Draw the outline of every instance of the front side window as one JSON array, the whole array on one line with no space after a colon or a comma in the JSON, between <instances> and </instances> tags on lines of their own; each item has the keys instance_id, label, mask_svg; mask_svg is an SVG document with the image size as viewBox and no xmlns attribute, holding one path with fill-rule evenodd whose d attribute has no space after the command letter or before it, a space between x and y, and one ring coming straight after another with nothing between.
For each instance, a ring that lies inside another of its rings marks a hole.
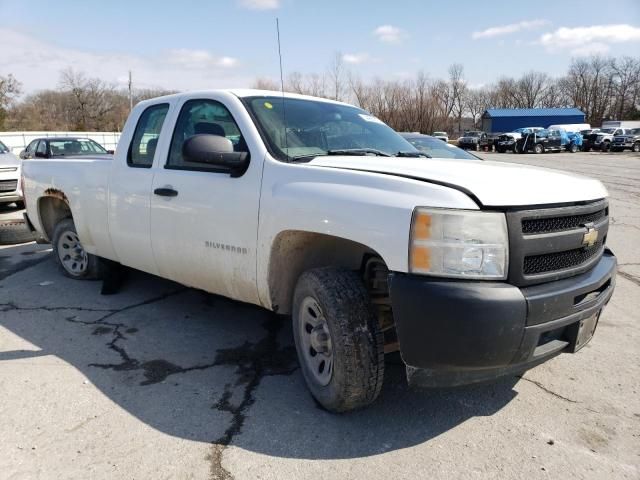
<instances>
[{"instance_id":1,"label":"front side window","mask_svg":"<svg viewBox=\"0 0 640 480\"><path fill-rule=\"evenodd\" d=\"M139 119L128 151L127 160L128 165L134 167L150 168L152 165L159 137L164 121L169 109L169 104L160 104L148 107L142 114Z\"/></svg>"},{"instance_id":2,"label":"front side window","mask_svg":"<svg viewBox=\"0 0 640 480\"><path fill-rule=\"evenodd\" d=\"M5 153L9 152L9 150L7 146L4 143L0 142L0 153Z\"/></svg>"},{"instance_id":3,"label":"front side window","mask_svg":"<svg viewBox=\"0 0 640 480\"><path fill-rule=\"evenodd\" d=\"M184 141L193 135L206 134L222 136L230 140L236 152L248 152L248 148L236 123L228 109L221 103L213 100L205 99L197 99L185 102L178 117L172 138L166 168L182 169L207 170L217 171L221 168L214 166L209 166L205 164L189 162L183 158L182 149Z\"/></svg>"},{"instance_id":4,"label":"front side window","mask_svg":"<svg viewBox=\"0 0 640 480\"><path fill-rule=\"evenodd\" d=\"M415 148L383 122L365 111L355 107L327 102L302 99L275 97L250 97L243 100L256 122L262 135L269 147L270 152L277 158L284 161L310 159L316 156L341 154L346 151L379 152L383 155L391 156L401 152L417 152Z\"/></svg>"}]
</instances>

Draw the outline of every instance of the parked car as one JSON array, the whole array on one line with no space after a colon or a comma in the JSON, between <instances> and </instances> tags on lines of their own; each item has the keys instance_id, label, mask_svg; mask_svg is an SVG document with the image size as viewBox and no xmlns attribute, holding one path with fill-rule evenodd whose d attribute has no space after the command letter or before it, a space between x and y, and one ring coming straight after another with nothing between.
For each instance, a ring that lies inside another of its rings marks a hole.
<instances>
[{"instance_id":1,"label":"parked car","mask_svg":"<svg viewBox=\"0 0 640 480\"><path fill-rule=\"evenodd\" d=\"M415 147L415 148L424 153L430 158L444 158L461 159L478 160L478 157L454 145L442 142L442 140L432 136L416 133L401 133L400 135Z\"/></svg>"},{"instance_id":2,"label":"parked car","mask_svg":"<svg viewBox=\"0 0 640 480\"><path fill-rule=\"evenodd\" d=\"M302 375L315 399L327 410L344 411L368 405L376 399L383 383L385 353L400 351L409 381L434 386L458 385L516 375L563 352L576 352L592 338L601 312L613 293L616 277L616 258L606 247L610 210L605 187L597 180L541 168L479 160L430 159L377 118L359 108L325 99L255 90L223 90L171 95L141 102L130 112L113 161L35 159L24 163L26 222L53 245L53 255L63 273L74 279L98 278L114 262L289 316Z\"/></svg>"},{"instance_id":3,"label":"parked car","mask_svg":"<svg viewBox=\"0 0 640 480\"><path fill-rule=\"evenodd\" d=\"M445 132L439 131L441 132L434 132L432 133L432 137L439 139L445 142L448 142L449 138L447 133Z\"/></svg>"},{"instance_id":4,"label":"parked car","mask_svg":"<svg viewBox=\"0 0 640 480\"><path fill-rule=\"evenodd\" d=\"M463 149L469 149L473 150L478 151L484 148L490 149L493 145L489 137L485 132L479 131L466 131L458 140L458 146Z\"/></svg>"},{"instance_id":5,"label":"parked car","mask_svg":"<svg viewBox=\"0 0 640 480\"><path fill-rule=\"evenodd\" d=\"M524 128L519 128L511 132L508 132L498 135L495 141L495 148L498 153L503 153L511 151L515 153L517 152L516 147L516 143L519 138L521 138L523 133L530 133L544 129L541 127L526 127Z\"/></svg>"},{"instance_id":6,"label":"parked car","mask_svg":"<svg viewBox=\"0 0 640 480\"><path fill-rule=\"evenodd\" d=\"M583 133L583 151L589 151L595 149L603 151L608 151L615 136L625 135L632 130L628 128L601 128L585 135Z\"/></svg>"},{"instance_id":7,"label":"parked car","mask_svg":"<svg viewBox=\"0 0 640 480\"><path fill-rule=\"evenodd\" d=\"M635 128L622 135L616 135L613 140L611 144L611 151L619 152L628 149L632 150L634 152L640 152L640 128Z\"/></svg>"},{"instance_id":8,"label":"parked car","mask_svg":"<svg viewBox=\"0 0 640 480\"><path fill-rule=\"evenodd\" d=\"M109 157L114 151L109 151L93 140L88 138L72 137L45 137L32 140L24 150L20 152L20 158L24 159L39 158L62 158L84 156L88 155Z\"/></svg>"},{"instance_id":9,"label":"parked car","mask_svg":"<svg viewBox=\"0 0 640 480\"><path fill-rule=\"evenodd\" d=\"M16 203L19 208L24 208L21 181L21 163L20 159L16 157L4 143L0 142L0 204Z\"/></svg>"},{"instance_id":10,"label":"parked car","mask_svg":"<svg viewBox=\"0 0 640 480\"><path fill-rule=\"evenodd\" d=\"M517 142L516 148L519 153L526 153L531 151L537 154L552 151L561 152L564 148L562 140L562 135L560 130L553 130L543 129L534 132L523 134L522 136Z\"/></svg>"}]
</instances>

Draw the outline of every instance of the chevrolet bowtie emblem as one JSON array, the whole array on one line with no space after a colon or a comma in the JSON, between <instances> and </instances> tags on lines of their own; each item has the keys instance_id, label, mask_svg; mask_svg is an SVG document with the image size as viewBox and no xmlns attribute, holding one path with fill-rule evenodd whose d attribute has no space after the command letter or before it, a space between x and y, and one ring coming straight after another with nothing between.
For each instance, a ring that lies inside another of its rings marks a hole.
<instances>
[{"instance_id":1,"label":"chevrolet bowtie emblem","mask_svg":"<svg viewBox=\"0 0 640 480\"><path fill-rule=\"evenodd\" d=\"M585 225L587 232L583 235L582 245L585 247L589 247L593 246L597 242L599 233L597 229L591 225Z\"/></svg>"}]
</instances>

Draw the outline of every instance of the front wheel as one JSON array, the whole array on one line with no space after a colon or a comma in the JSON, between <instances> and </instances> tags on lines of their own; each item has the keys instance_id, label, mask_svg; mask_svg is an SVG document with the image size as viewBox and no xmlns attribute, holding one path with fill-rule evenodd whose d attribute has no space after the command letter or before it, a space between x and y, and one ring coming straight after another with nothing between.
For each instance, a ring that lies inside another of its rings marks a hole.
<instances>
[{"instance_id":1,"label":"front wheel","mask_svg":"<svg viewBox=\"0 0 640 480\"><path fill-rule=\"evenodd\" d=\"M569 149L569 150L571 153L575 153L578 152L578 146L576 144L572 143Z\"/></svg>"},{"instance_id":2,"label":"front wheel","mask_svg":"<svg viewBox=\"0 0 640 480\"><path fill-rule=\"evenodd\" d=\"M540 144L536 144L534 147L534 151L536 154L540 154L544 153L544 146Z\"/></svg>"},{"instance_id":3,"label":"front wheel","mask_svg":"<svg viewBox=\"0 0 640 480\"><path fill-rule=\"evenodd\" d=\"M93 255L86 252L80 241L74 222L71 218L65 218L55 225L53 236L52 245L55 259L62 273L71 278L78 279L101 279L103 272L103 265L99 257Z\"/></svg>"},{"instance_id":4,"label":"front wheel","mask_svg":"<svg viewBox=\"0 0 640 480\"><path fill-rule=\"evenodd\" d=\"M632 151L636 153L640 152L640 142L635 142L632 147Z\"/></svg>"},{"instance_id":5,"label":"front wheel","mask_svg":"<svg viewBox=\"0 0 640 480\"><path fill-rule=\"evenodd\" d=\"M294 338L301 369L308 387L314 397L325 409L335 412L342 412L366 406L373 402L379 394L383 383L384 367L384 353L383 336L365 286L357 273L344 269L328 267L306 271L299 279L294 292L292 317Z\"/></svg>"},{"instance_id":6,"label":"front wheel","mask_svg":"<svg viewBox=\"0 0 640 480\"><path fill-rule=\"evenodd\" d=\"M610 143L606 141L602 143L601 150L603 152L608 152L610 149Z\"/></svg>"}]
</instances>

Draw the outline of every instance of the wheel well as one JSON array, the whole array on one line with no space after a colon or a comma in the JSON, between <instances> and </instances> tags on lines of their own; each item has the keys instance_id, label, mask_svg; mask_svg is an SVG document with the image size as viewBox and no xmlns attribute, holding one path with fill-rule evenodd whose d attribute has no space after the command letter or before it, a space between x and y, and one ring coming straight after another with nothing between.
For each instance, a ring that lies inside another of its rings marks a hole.
<instances>
[{"instance_id":1,"label":"wheel well","mask_svg":"<svg viewBox=\"0 0 640 480\"><path fill-rule=\"evenodd\" d=\"M73 217L66 197L63 192L56 191L52 192L38 200L38 210L43 232L48 240L52 241L53 231L56 224L63 219L69 217Z\"/></svg>"},{"instance_id":2,"label":"wheel well","mask_svg":"<svg viewBox=\"0 0 640 480\"><path fill-rule=\"evenodd\" d=\"M278 313L289 314L291 310L291 306L294 288L299 277L304 271L314 268L330 266L343 267L355 270L362 270L366 260L372 256L381 257L374 250L362 244L346 239L325 234L301 231L286 231L279 234L272 245L269 265L268 282L272 309Z\"/></svg>"}]
</instances>

